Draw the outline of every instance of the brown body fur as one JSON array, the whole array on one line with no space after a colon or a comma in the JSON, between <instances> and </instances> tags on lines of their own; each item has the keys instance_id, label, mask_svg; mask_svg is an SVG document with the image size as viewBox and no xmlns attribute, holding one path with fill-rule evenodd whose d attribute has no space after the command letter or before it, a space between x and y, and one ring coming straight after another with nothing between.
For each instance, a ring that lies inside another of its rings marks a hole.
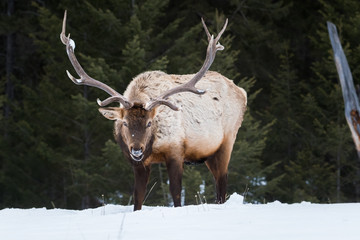
<instances>
[{"instance_id":1,"label":"brown body fur","mask_svg":"<svg viewBox=\"0 0 360 240\"><path fill-rule=\"evenodd\" d=\"M175 206L180 206L181 181L183 170L183 163L188 162L196 162L200 161L205 163L214 176L216 182L217 198L217 203L223 203L225 199L227 178L227 171L233 146L238 130L241 125L246 108L247 98L246 92L237 86L230 80L218 73L208 71L195 87L206 90L206 94L200 95L186 92L173 95L168 99L182 109L174 111L163 104L148 112L141 107L152 98L171 88L175 87L188 81L194 75L169 75L159 71L141 73L129 85L124 95L130 101L135 102L137 107L126 110L122 108L112 108L100 109L104 116L115 121L114 132L115 138L120 145L124 153L133 165L135 177L134 210L141 209L149 177L151 163L166 163L170 182L170 189ZM140 161L134 161L129 154L135 143L139 145L135 147L144 149L144 159ZM151 121L151 126L148 131L143 127ZM126 125L134 123L134 125L124 127L124 121ZM142 133L137 131L142 128Z\"/></svg>"}]
</instances>

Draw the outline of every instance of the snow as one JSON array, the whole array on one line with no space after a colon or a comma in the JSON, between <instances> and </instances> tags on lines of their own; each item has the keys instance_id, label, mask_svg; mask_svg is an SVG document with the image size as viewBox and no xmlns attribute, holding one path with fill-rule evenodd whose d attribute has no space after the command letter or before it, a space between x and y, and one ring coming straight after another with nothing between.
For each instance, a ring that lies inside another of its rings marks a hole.
<instances>
[{"instance_id":1,"label":"snow","mask_svg":"<svg viewBox=\"0 0 360 240\"><path fill-rule=\"evenodd\" d=\"M360 225L360 203L332 204L314 204L306 202L295 204L284 204L277 201L272 203L264 204L244 204L242 196L234 193L226 203L221 205L213 204L192 205L179 208L165 207L144 207L142 211L132 212L132 206L108 205L94 209L89 209L80 211L74 210L36 208L30 209L6 209L0 210L0 239L5 240L30 239L43 240L60 240L83 239L87 240L100 239L127 239L132 240L141 239L152 240L167 239L212 239L217 240L223 238L227 240L235 239L268 240L274 239L279 240L345 239L350 240L360 239L358 229Z\"/></svg>"},{"instance_id":2,"label":"snow","mask_svg":"<svg viewBox=\"0 0 360 240\"><path fill-rule=\"evenodd\" d=\"M75 42L71 39L69 39L69 43L71 47L73 50L74 52L75 46Z\"/></svg>"}]
</instances>

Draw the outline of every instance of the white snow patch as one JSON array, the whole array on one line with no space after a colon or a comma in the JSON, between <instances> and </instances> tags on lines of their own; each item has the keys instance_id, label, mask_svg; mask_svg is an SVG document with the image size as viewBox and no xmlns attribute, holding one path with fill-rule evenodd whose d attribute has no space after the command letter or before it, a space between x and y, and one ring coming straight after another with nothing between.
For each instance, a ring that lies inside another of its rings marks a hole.
<instances>
[{"instance_id":1,"label":"white snow patch","mask_svg":"<svg viewBox=\"0 0 360 240\"><path fill-rule=\"evenodd\" d=\"M244 203L244 197L236 193L233 193L230 197L226 203L225 201L225 205L233 206L236 205L240 205Z\"/></svg>"},{"instance_id":2,"label":"white snow patch","mask_svg":"<svg viewBox=\"0 0 360 240\"><path fill-rule=\"evenodd\" d=\"M102 207L80 211L59 209L48 210L44 208L22 209L6 209L0 210L0 239L9 240L31 239L42 240L84 239L88 240L103 239L116 239L129 240L144 239L148 240L169 239L198 239L217 240L223 238L228 239L242 239L261 240L265 239L284 240L316 240L321 239L332 240L338 239L355 240L359 239L358 229L360 225L360 203L334 204L313 204L305 202L294 204L283 204L277 201L269 204L243 204L243 197L235 193L231 195L228 201L223 205L212 204L192 205L179 208L167 207L151 207L145 206L142 211L132 212L132 206L108 205Z\"/></svg>"},{"instance_id":3,"label":"white snow patch","mask_svg":"<svg viewBox=\"0 0 360 240\"><path fill-rule=\"evenodd\" d=\"M69 43L73 50L73 52L76 46L75 43L72 39L69 39Z\"/></svg>"}]
</instances>

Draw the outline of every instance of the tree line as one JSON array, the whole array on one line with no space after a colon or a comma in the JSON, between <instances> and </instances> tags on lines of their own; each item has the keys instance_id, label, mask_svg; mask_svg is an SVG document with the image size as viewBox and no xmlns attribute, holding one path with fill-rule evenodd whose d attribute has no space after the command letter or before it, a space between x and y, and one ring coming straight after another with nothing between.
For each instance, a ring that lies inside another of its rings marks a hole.
<instances>
[{"instance_id":1,"label":"tree line","mask_svg":"<svg viewBox=\"0 0 360 240\"><path fill-rule=\"evenodd\" d=\"M79 1L68 0L24 1L7 0L0 3L1 9L0 32L1 36L0 95L0 207L55 207L81 209L107 203L132 204L133 172L112 137L112 122L104 120L97 110L96 98L104 99L107 95L98 89L74 85L66 76L65 69L74 73L59 37L64 10L68 10L67 31L76 42L77 55L84 68L91 75L122 93L134 76L148 70L159 70L174 74L195 73L201 66L205 56L207 40L199 18L203 16L211 32L218 32L227 17L230 23L220 42L226 49L217 55L211 69L225 75L248 92L248 108L234 148L229 168L228 193L238 192L245 195L246 202L262 203L277 200L288 203L306 201L325 203L360 201L360 165L344 115L344 106L325 21L330 21L336 24L356 85L359 81L360 40L360 4L357 0L281 1L231 0L225 1L133 0ZM183 184L185 204L194 204L200 200L214 202L214 182L205 165L185 167ZM161 164L153 166L145 204L171 205L166 168Z\"/></svg>"}]
</instances>

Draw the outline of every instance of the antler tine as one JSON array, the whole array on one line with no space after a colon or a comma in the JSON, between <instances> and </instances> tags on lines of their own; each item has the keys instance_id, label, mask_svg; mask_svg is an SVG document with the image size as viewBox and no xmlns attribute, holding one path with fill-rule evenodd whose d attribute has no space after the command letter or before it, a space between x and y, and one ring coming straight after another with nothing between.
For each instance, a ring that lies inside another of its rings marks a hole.
<instances>
[{"instance_id":1,"label":"antler tine","mask_svg":"<svg viewBox=\"0 0 360 240\"><path fill-rule=\"evenodd\" d=\"M70 37L70 33L68 37L65 36L66 22L67 14L67 10L65 10L64 15L62 27L62 32L60 34L60 38L61 42L65 45L67 45L68 41Z\"/></svg>"},{"instance_id":2,"label":"antler tine","mask_svg":"<svg viewBox=\"0 0 360 240\"><path fill-rule=\"evenodd\" d=\"M208 39L209 42L211 38L211 34L210 34L206 25L203 18L201 18L202 24L207 35Z\"/></svg>"},{"instance_id":3,"label":"antler tine","mask_svg":"<svg viewBox=\"0 0 360 240\"><path fill-rule=\"evenodd\" d=\"M220 38L224 32L226 28L228 23L228 18L227 20L226 18L225 23L222 29L217 36L215 40L215 42L218 42Z\"/></svg>"},{"instance_id":4,"label":"antler tine","mask_svg":"<svg viewBox=\"0 0 360 240\"><path fill-rule=\"evenodd\" d=\"M218 41L227 27L228 19L226 19L225 23L222 29L215 40L214 36L210 34L203 19L201 19L204 28L208 38L209 43L207 48L207 52L205 60L201 68L195 75L191 80L177 87L171 89L167 91L158 97L146 103L145 109L150 110L158 105L165 105L176 111L180 109L167 100L171 95L182 92L190 92L201 95L205 93L205 90L202 90L195 88L196 83L202 78L210 67L214 60L216 55L216 52L225 49Z\"/></svg>"},{"instance_id":5,"label":"antler tine","mask_svg":"<svg viewBox=\"0 0 360 240\"><path fill-rule=\"evenodd\" d=\"M227 18L222 29L217 36L215 40L216 44L217 43L224 32L226 28L228 23L228 19ZM207 27L205 23L203 18L201 18L202 24L206 33L208 37L208 40L209 42L212 36L209 32Z\"/></svg>"},{"instance_id":6,"label":"antler tine","mask_svg":"<svg viewBox=\"0 0 360 240\"><path fill-rule=\"evenodd\" d=\"M108 93L108 94L112 96L103 101L97 99L97 103L101 106L105 106L113 102L119 102L126 108L130 108L133 104L127 100L127 99L112 88L105 84L97 80L92 78L85 72L80 64L77 59L74 53L75 46L75 42L70 38L70 33L67 37L65 34L66 29L66 25L67 11L65 10L62 27L62 31L60 34L60 39L63 44L66 45L66 51L69 59L76 72L80 77L78 80L74 77L66 70L68 76L75 84L80 85L85 85L95 87L100 89Z\"/></svg>"}]
</instances>

